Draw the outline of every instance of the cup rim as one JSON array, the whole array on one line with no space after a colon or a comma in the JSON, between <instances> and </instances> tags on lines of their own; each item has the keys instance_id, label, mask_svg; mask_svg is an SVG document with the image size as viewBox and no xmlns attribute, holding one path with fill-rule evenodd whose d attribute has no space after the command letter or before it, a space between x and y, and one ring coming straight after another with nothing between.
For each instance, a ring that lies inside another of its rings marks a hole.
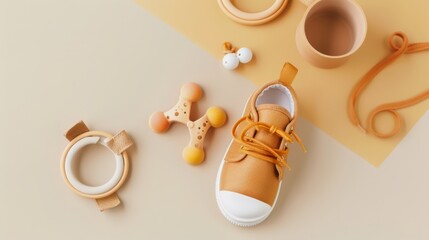
<instances>
[{"instance_id":1,"label":"cup rim","mask_svg":"<svg viewBox=\"0 0 429 240\"><path fill-rule=\"evenodd\" d=\"M357 51L363 44L365 40L367 32L367 19L365 13L362 8L356 1L352 0L316 0L308 6L306 10L302 19L303 29L303 33L305 37L306 42L312 50L320 56L332 59L338 59L347 57L351 55ZM323 1L347 1L355 6L356 8L363 17L363 33L359 39L357 40L358 44L354 44L354 45L347 53L340 55L329 55L325 54L314 48L310 42L309 43L308 38L305 29L305 24L308 14L314 6Z\"/></svg>"}]
</instances>

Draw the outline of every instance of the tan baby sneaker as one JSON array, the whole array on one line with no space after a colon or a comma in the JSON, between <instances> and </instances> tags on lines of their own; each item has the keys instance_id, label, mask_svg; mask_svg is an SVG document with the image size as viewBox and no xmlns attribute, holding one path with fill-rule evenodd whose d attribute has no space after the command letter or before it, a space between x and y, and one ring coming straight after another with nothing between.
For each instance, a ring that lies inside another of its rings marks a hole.
<instances>
[{"instance_id":1,"label":"tan baby sneaker","mask_svg":"<svg viewBox=\"0 0 429 240\"><path fill-rule=\"evenodd\" d=\"M258 224L267 218L273 209L277 199L282 181L284 167L289 168L286 159L288 152L288 144L296 141L301 144L300 140L294 132L294 127L297 116L297 100L295 92L290 85L298 70L292 65L287 62L284 66L279 80L265 84L250 97L243 113L243 117L236 122L232 130L233 139L220 165L216 181L216 196L218 205L223 215L232 223L241 226L252 226Z\"/></svg>"}]
</instances>

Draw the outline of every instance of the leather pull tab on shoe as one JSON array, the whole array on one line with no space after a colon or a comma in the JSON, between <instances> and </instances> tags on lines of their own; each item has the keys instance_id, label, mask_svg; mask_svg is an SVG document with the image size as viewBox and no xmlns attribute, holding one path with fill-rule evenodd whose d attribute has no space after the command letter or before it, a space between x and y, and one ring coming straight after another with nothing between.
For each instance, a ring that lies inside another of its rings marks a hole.
<instances>
[{"instance_id":1,"label":"leather pull tab on shoe","mask_svg":"<svg viewBox=\"0 0 429 240\"><path fill-rule=\"evenodd\" d=\"M284 65L279 78L279 81L289 86L291 85L298 71L298 70L295 66L288 62L284 64Z\"/></svg>"}]
</instances>

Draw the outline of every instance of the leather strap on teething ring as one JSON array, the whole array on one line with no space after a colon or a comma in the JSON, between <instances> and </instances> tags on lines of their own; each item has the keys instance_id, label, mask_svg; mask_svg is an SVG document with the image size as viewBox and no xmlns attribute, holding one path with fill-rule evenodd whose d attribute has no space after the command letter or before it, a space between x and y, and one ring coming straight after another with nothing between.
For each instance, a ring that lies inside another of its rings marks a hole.
<instances>
[{"instance_id":1,"label":"leather strap on teething ring","mask_svg":"<svg viewBox=\"0 0 429 240\"><path fill-rule=\"evenodd\" d=\"M114 152L117 154L121 154L133 145L133 142L125 130L123 130L120 132L107 142L107 146Z\"/></svg>"},{"instance_id":2,"label":"leather strap on teething ring","mask_svg":"<svg viewBox=\"0 0 429 240\"><path fill-rule=\"evenodd\" d=\"M119 205L121 202L117 194L118 193L114 193L104 198L95 199L99 209L101 211L107 210L115 207Z\"/></svg>"},{"instance_id":3,"label":"leather strap on teething ring","mask_svg":"<svg viewBox=\"0 0 429 240\"><path fill-rule=\"evenodd\" d=\"M112 138L107 142L107 146L114 152L117 154L121 154L133 145L132 141L126 132L126 131L123 130ZM101 211L103 211L117 206L121 203L119 198L117 194L115 193L103 198L95 199L100 210Z\"/></svg>"},{"instance_id":4,"label":"leather strap on teething ring","mask_svg":"<svg viewBox=\"0 0 429 240\"><path fill-rule=\"evenodd\" d=\"M372 110L367 119L367 127L365 128L361 123L358 117L357 106L357 100L359 96L370 82L386 67L393 62L403 54L414 53L429 50L429 42L415 43L409 44L407 36L401 32L395 32L390 36L389 41L390 46L394 51L394 52L382 60L366 73L354 88L350 95L348 105L348 115L353 124L359 127L366 132L380 138L388 138L393 136L398 133L402 126L402 121L396 110L414 105L429 98L429 89L411 98L396 102L381 105ZM390 113L393 117L395 124L394 128L389 133L381 133L374 127L375 117L382 112ZM402 42L399 45L395 43L395 38L399 38Z\"/></svg>"},{"instance_id":5,"label":"leather strap on teething ring","mask_svg":"<svg viewBox=\"0 0 429 240\"><path fill-rule=\"evenodd\" d=\"M77 123L64 134L66 138L70 141L71 141L75 138L83 133L91 131L89 129L83 121L81 121Z\"/></svg>"}]
</instances>

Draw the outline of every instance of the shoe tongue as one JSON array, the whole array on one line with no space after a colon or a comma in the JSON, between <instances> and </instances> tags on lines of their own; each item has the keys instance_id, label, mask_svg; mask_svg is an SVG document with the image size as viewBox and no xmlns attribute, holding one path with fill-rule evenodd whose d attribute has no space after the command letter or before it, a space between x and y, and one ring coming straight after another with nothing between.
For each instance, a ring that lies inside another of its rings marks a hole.
<instances>
[{"instance_id":1,"label":"shoe tongue","mask_svg":"<svg viewBox=\"0 0 429 240\"><path fill-rule=\"evenodd\" d=\"M258 116L259 117L258 122L262 122L275 127L283 131L289 123L290 123L291 119L289 111L282 107L278 105L274 104L262 104L257 106ZM271 134L266 131L261 131L256 134L255 138L274 148L279 148L281 138L275 134Z\"/></svg>"},{"instance_id":2,"label":"shoe tongue","mask_svg":"<svg viewBox=\"0 0 429 240\"><path fill-rule=\"evenodd\" d=\"M269 125L272 125L279 129L285 129L291 118L290 115L289 111L282 107L278 105L274 104L262 104L257 106L258 116L259 117L258 121L261 122L265 123Z\"/></svg>"}]
</instances>

